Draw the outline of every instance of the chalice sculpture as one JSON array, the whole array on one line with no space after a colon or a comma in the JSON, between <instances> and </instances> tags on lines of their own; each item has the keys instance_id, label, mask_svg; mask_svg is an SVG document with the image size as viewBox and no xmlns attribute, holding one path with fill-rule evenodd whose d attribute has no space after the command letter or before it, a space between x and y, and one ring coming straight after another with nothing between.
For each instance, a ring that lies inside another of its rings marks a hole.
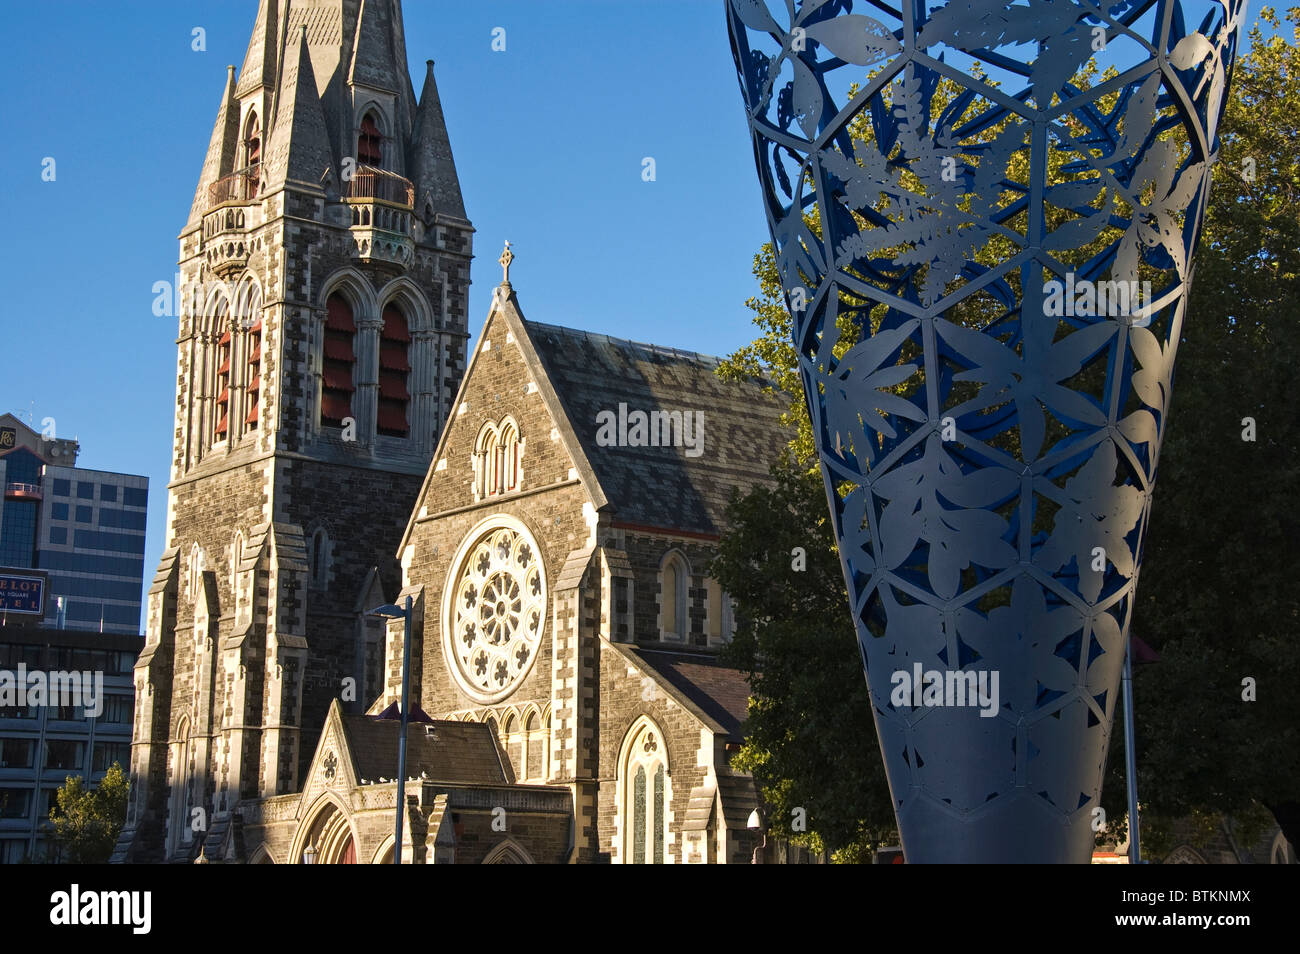
<instances>
[{"instance_id":1,"label":"chalice sculpture","mask_svg":"<svg viewBox=\"0 0 1300 954\"><path fill-rule=\"evenodd\" d=\"M848 0L725 0L728 26L782 284L905 855L909 862L1086 862L1091 858L1103 775L1179 341L1225 96L1244 14L1241 0L1092 3L1061 0L871 3Z\"/></svg>"}]
</instances>

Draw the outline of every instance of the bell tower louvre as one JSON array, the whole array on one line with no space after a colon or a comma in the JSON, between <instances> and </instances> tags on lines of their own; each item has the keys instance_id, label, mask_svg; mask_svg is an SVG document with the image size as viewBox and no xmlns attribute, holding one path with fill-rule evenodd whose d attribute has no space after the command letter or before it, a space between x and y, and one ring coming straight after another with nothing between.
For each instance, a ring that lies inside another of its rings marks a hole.
<instances>
[{"instance_id":1,"label":"bell tower louvre","mask_svg":"<svg viewBox=\"0 0 1300 954\"><path fill-rule=\"evenodd\" d=\"M175 426L164 551L147 598L145 647L136 666L130 805L113 861L167 861L214 854L231 837L239 800L296 792L333 698L358 713L383 690L383 628L362 612L400 597L401 570L394 556L465 370L472 227L465 212L430 60L418 100L408 70L400 0L261 0L241 70L230 66L187 223L180 235Z\"/></svg>"}]
</instances>

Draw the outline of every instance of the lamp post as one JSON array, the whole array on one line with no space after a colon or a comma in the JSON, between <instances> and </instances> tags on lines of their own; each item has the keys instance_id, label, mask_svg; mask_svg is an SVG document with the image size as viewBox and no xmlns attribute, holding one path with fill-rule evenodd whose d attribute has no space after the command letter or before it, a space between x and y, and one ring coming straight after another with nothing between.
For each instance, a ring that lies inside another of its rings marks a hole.
<instances>
[{"instance_id":1,"label":"lamp post","mask_svg":"<svg viewBox=\"0 0 1300 954\"><path fill-rule=\"evenodd\" d=\"M766 847L767 836L762 814L756 807L750 814L747 820L747 829L762 835L761 842L755 846L751 859L751 864L760 864Z\"/></svg>"},{"instance_id":2,"label":"lamp post","mask_svg":"<svg viewBox=\"0 0 1300 954\"><path fill-rule=\"evenodd\" d=\"M302 858L303 864L312 865L316 863L318 854L317 850L314 845L308 845L306 849L304 850Z\"/></svg>"},{"instance_id":3,"label":"lamp post","mask_svg":"<svg viewBox=\"0 0 1300 954\"><path fill-rule=\"evenodd\" d=\"M370 611L368 615L392 619L402 618L404 622L403 638L402 686L400 704L400 719L397 779L398 783L393 864L400 864L402 844L405 801L406 750L409 715L409 691L411 642L410 637L412 605L412 599L408 594L402 607L392 604L386 604Z\"/></svg>"}]
</instances>

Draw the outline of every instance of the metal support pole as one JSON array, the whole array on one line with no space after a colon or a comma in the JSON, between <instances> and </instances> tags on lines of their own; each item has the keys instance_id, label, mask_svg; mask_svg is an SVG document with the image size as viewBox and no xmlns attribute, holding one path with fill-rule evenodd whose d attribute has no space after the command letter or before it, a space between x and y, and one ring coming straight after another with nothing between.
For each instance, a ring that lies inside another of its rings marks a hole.
<instances>
[{"instance_id":1,"label":"metal support pole","mask_svg":"<svg viewBox=\"0 0 1300 954\"><path fill-rule=\"evenodd\" d=\"M409 698L412 598L408 595L404 603L403 612L404 637L399 739L397 805L393 864L400 864L401 860L404 816L405 808L406 751L409 716Z\"/></svg>"},{"instance_id":2,"label":"metal support pole","mask_svg":"<svg viewBox=\"0 0 1300 954\"><path fill-rule=\"evenodd\" d=\"M1137 792L1135 741L1135 729L1133 713L1132 674L1132 642L1130 638L1127 642L1122 675L1126 765L1126 784L1128 801L1129 855L1130 864L1140 864L1138 803Z\"/></svg>"}]
</instances>

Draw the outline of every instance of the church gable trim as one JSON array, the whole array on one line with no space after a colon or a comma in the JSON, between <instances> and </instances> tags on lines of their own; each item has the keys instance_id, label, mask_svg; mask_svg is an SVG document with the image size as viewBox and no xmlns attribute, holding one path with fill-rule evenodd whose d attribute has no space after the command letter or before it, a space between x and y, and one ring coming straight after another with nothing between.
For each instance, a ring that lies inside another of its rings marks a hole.
<instances>
[{"instance_id":1,"label":"church gable trim","mask_svg":"<svg viewBox=\"0 0 1300 954\"><path fill-rule=\"evenodd\" d=\"M530 382L535 384L552 423L581 483L587 491L594 509L599 510L607 505L608 500L562 406L532 343L529 332L512 291L503 294L503 289L499 286L494 293L493 304L451 407L456 408L463 404L475 374L480 353L490 349L489 343L499 332L498 319L505 324L505 330L521 353ZM453 411L439 437L438 443L398 549L399 556L410 543L416 524L450 513L483 505L484 500L447 511L432 512L425 509L429 491L453 429L459 423L459 415ZM541 487L534 490L545 490L551 487Z\"/></svg>"}]
</instances>

